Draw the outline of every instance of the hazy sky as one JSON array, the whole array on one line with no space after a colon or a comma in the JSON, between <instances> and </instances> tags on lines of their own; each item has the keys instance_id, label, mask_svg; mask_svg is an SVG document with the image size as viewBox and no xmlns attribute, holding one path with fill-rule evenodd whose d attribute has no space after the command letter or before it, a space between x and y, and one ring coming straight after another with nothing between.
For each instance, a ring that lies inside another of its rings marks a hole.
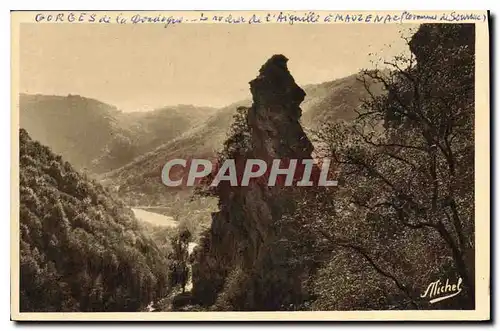
<instances>
[{"instance_id":1,"label":"hazy sky","mask_svg":"<svg viewBox=\"0 0 500 331\"><path fill-rule=\"evenodd\" d=\"M249 97L249 82L256 76L261 65L273 54L281 53L289 58L289 69L299 85L322 82L346 76L371 66L370 61L377 58L367 56L371 52L387 58L408 50L399 36L402 25L392 24L387 25L377 24L285 25L271 24L253 25L199 24L180 24L166 29L161 25L121 25L65 24L22 24L20 46L20 92L63 95L74 94L95 98L116 106L124 111L147 110L167 105L190 104L219 107Z\"/></svg>"}]
</instances>

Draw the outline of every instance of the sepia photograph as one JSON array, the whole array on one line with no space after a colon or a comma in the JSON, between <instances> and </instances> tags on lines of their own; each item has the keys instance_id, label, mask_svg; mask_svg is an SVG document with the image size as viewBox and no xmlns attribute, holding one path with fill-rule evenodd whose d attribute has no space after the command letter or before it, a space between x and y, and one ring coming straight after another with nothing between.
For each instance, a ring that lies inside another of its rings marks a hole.
<instances>
[{"instance_id":1,"label":"sepia photograph","mask_svg":"<svg viewBox=\"0 0 500 331\"><path fill-rule=\"evenodd\" d=\"M92 313L111 313L101 319L126 320L136 315L152 320L187 319L175 313L192 313L190 320L223 319L227 312L246 314L274 312L287 315L263 315L266 320L300 319L300 313L316 314L304 319L356 320L393 319L390 315L362 315L368 312L391 314L398 320L433 319L489 320L490 286L488 13L484 12L373 12L70 12L25 12L11 12L13 33L12 122L12 313L15 319L94 319Z\"/></svg>"}]
</instances>

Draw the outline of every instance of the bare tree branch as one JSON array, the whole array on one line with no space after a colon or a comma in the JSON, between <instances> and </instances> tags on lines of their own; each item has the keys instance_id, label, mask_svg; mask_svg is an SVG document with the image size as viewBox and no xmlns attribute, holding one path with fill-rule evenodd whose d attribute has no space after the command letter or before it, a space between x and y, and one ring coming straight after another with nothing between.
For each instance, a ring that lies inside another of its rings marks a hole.
<instances>
[{"instance_id":1,"label":"bare tree branch","mask_svg":"<svg viewBox=\"0 0 500 331\"><path fill-rule=\"evenodd\" d=\"M321 228L317 230L328 240L333 244L342 247L351 249L355 251L363 257L370 265L376 271L383 276L391 280L399 290L403 292L410 301L415 308L419 308L417 303L412 297L406 285L401 282L393 275L387 271L386 271L380 266L377 263L368 253L365 249L357 245L350 243L347 241L338 239L333 237Z\"/></svg>"}]
</instances>

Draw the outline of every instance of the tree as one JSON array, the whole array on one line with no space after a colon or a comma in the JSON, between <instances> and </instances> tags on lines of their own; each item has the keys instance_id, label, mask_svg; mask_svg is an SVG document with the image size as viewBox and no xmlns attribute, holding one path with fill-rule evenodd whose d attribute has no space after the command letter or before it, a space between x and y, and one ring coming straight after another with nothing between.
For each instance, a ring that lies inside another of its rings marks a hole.
<instances>
[{"instance_id":1,"label":"tree","mask_svg":"<svg viewBox=\"0 0 500 331\"><path fill-rule=\"evenodd\" d=\"M188 265L189 261L189 255L188 246L192 236L191 232L186 228L181 228L172 240L173 244L173 251L171 256L172 264L171 262L170 272L171 286L174 287L180 285L183 293L185 291L185 287L189 279L189 269Z\"/></svg>"},{"instance_id":2,"label":"tree","mask_svg":"<svg viewBox=\"0 0 500 331\"><path fill-rule=\"evenodd\" d=\"M318 218L312 227L332 245L350 250L369 263L376 272L392 282L411 302L414 307L422 304L415 299L418 289L410 284L409 272L418 273L424 280L444 274L443 255L452 259L452 267L464 281L466 292L462 307L471 308L474 304L474 26L465 24L424 24L407 42L412 53L411 57L399 56L392 61L383 62L392 70L365 70L361 79L370 95L358 111L358 118L354 123L328 124L317 134L322 143L324 154L334 159L341 169L335 219ZM406 266L383 252L384 247L400 258L401 254L425 261L437 268L429 270L410 264ZM383 86L386 93L378 96L371 92L370 85L374 82ZM391 246L393 239L400 242Z\"/></svg>"}]
</instances>

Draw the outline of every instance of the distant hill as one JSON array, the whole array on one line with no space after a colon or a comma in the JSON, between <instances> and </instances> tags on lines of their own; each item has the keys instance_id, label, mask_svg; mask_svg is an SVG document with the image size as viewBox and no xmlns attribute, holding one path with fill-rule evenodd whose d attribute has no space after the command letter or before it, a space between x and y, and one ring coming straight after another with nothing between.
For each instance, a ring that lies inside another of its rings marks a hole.
<instances>
[{"instance_id":1,"label":"distant hill","mask_svg":"<svg viewBox=\"0 0 500 331\"><path fill-rule=\"evenodd\" d=\"M161 204L166 190L180 190L175 188L167 188L161 182L160 176L162 168L167 160L175 158L214 158L222 146L236 110L240 106L251 106L251 100L244 100L221 109L206 120L203 124L185 132L171 141L167 141L152 151L137 158L132 162L103 176L105 183L113 183L123 196L135 199L141 203ZM319 129L326 121L352 120L357 116L355 110L360 104L362 99L368 96L363 83L357 79L358 75L353 75L321 84L308 85L303 87L307 95L301 106L303 111L302 124L308 129ZM371 86L370 89L375 93L381 93L381 86Z\"/></svg>"},{"instance_id":2,"label":"distant hill","mask_svg":"<svg viewBox=\"0 0 500 331\"><path fill-rule=\"evenodd\" d=\"M101 185L89 180L74 170L70 164L51 152L49 148L31 139L26 131L21 129L20 134L20 311L138 311L143 309L151 302L165 296L169 289L167 252L159 248L150 236L144 234L130 209L110 196Z\"/></svg>"},{"instance_id":3,"label":"distant hill","mask_svg":"<svg viewBox=\"0 0 500 331\"><path fill-rule=\"evenodd\" d=\"M28 131L33 138L48 146L56 153L63 155L65 159L79 169L90 167L92 161L100 156L105 147L112 139L117 130L116 121L119 111L114 107L96 100L73 95L63 96L31 95L21 94L19 98L20 113L20 126Z\"/></svg>"},{"instance_id":4,"label":"distant hill","mask_svg":"<svg viewBox=\"0 0 500 331\"><path fill-rule=\"evenodd\" d=\"M204 123L161 145L155 149L138 157L133 161L120 168L105 174L100 177L105 184L112 184L117 188L121 196L131 198L133 204L160 204L165 203L165 186L161 183L160 174L163 166L168 159L175 158L211 158L215 157L225 137L232 120L232 116L237 107L248 103L244 101L223 108L207 119ZM173 187L174 192L180 190Z\"/></svg>"},{"instance_id":5,"label":"distant hill","mask_svg":"<svg viewBox=\"0 0 500 331\"><path fill-rule=\"evenodd\" d=\"M79 170L85 168L91 172L101 173L120 167L163 143L172 139L193 127L198 125L215 112L214 108L185 105L163 108L148 112L123 113L115 107L97 100L87 98L76 95L60 96L35 95L21 94L19 98L20 114L20 126L28 131L33 138L48 146L55 152L61 155Z\"/></svg>"},{"instance_id":6,"label":"distant hill","mask_svg":"<svg viewBox=\"0 0 500 331\"><path fill-rule=\"evenodd\" d=\"M319 129L323 123L342 120L349 121L355 119L358 114L354 111L360 104L360 100L369 97L364 84L359 79L359 75L355 74L350 76L325 83L305 86L306 98L302 105L303 115L301 120L304 126L310 129ZM372 93L379 94L382 90L380 85L369 84Z\"/></svg>"}]
</instances>

